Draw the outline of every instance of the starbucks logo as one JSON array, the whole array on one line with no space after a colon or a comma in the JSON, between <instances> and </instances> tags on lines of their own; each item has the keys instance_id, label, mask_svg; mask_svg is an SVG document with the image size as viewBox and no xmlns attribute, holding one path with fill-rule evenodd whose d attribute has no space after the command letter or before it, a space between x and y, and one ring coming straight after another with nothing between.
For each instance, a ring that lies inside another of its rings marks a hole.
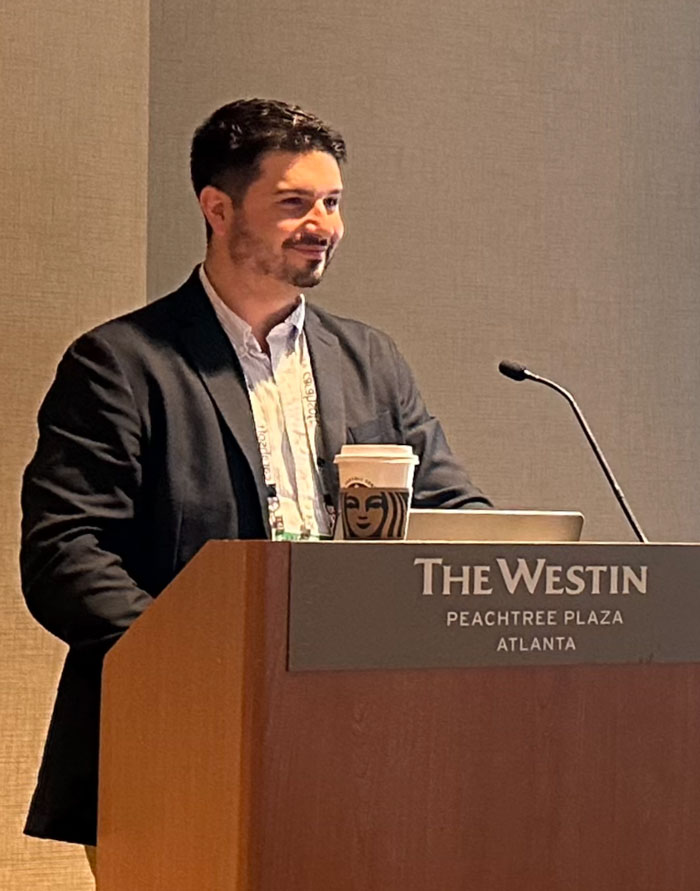
<instances>
[{"instance_id":1,"label":"starbucks logo","mask_svg":"<svg viewBox=\"0 0 700 891\"><path fill-rule=\"evenodd\" d=\"M356 485L341 491L341 514L345 539L402 539L405 534L409 494L409 489L380 489Z\"/></svg>"}]
</instances>

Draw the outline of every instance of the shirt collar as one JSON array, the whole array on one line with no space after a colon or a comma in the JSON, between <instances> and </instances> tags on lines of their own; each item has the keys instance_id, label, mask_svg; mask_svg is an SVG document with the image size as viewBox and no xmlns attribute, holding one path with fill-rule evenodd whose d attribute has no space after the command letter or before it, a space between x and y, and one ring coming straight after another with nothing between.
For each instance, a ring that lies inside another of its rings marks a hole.
<instances>
[{"instance_id":1,"label":"shirt collar","mask_svg":"<svg viewBox=\"0 0 700 891\"><path fill-rule=\"evenodd\" d=\"M250 325L226 305L217 293L207 275L202 262L199 267L199 277L202 285L211 303L220 323L231 340L235 349L241 352L259 352L260 348L254 336ZM268 336L268 341L287 342L292 349L296 348L304 326L306 305L304 296L302 293L297 304L291 313L271 330Z\"/></svg>"}]
</instances>

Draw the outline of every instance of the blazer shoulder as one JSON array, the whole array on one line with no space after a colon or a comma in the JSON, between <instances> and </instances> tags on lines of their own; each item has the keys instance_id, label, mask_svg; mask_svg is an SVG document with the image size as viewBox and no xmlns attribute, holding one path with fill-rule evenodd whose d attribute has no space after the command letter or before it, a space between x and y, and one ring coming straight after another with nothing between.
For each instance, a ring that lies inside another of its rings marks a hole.
<instances>
[{"instance_id":1,"label":"blazer shoulder","mask_svg":"<svg viewBox=\"0 0 700 891\"><path fill-rule=\"evenodd\" d=\"M146 305L104 322L81 335L70 345L69 351L79 350L90 344L103 344L109 349L128 355L145 351L163 349L175 339L178 330L204 316L215 318L213 310L195 272L188 281L176 290Z\"/></svg>"},{"instance_id":2,"label":"blazer shoulder","mask_svg":"<svg viewBox=\"0 0 700 891\"><path fill-rule=\"evenodd\" d=\"M342 317L329 312L313 304L307 304L308 318L311 323L312 327L317 326L321 329L335 336L344 346L387 350L393 353L397 352L397 347L392 337L380 329L358 320Z\"/></svg>"}]
</instances>

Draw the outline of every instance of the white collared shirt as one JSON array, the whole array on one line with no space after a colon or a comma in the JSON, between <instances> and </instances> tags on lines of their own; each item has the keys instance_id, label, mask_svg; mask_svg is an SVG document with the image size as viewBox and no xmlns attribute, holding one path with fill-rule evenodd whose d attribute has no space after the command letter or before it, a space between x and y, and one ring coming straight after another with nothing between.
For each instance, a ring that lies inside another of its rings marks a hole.
<instances>
[{"instance_id":1,"label":"white collared shirt","mask_svg":"<svg viewBox=\"0 0 700 891\"><path fill-rule=\"evenodd\" d=\"M304 329L305 301L302 295L298 304L289 316L271 330L268 336L269 356L259 345L249 325L229 308L217 294L207 276L202 263L199 269L200 279L218 318L241 363L251 403L266 484L276 493L268 501L272 538L285 535L315 537L331 533L331 520L323 498L323 491L317 467L317 438L319 434L316 392Z\"/></svg>"}]
</instances>

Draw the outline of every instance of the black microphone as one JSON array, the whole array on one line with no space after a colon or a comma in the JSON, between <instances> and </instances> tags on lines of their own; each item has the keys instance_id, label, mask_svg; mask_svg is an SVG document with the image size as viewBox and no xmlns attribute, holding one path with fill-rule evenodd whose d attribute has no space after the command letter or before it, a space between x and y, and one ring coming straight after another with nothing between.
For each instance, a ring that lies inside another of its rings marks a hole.
<instances>
[{"instance_id":1,"label":"black microphone","mask_svg":"<svg viewBox=\"0 0 700 891\"><path fill-rule=\"evenodd\" d=\"M500 372L508 378L518 381L524 380L529 374L526 368L521 364L508 360L502 360L498 367Z\"/></svg>"},{"instance_id":2,"label":"black microphone","mask_svg":"<svg viewBox=\"0 0 700 891\"><path fill-rule=\"evenodd\" d=\"M612 489L615 496L638 540L644 543L649 543L626 500L624 495L611 470L589 426L576 402L570 392L555 382L531 372L522 364L507 360L503 360L499 364L498 369L505 376L515 381L530 380L540 383L554 390L565 398L571 407Z\"/></svg>"}]
</instances>

